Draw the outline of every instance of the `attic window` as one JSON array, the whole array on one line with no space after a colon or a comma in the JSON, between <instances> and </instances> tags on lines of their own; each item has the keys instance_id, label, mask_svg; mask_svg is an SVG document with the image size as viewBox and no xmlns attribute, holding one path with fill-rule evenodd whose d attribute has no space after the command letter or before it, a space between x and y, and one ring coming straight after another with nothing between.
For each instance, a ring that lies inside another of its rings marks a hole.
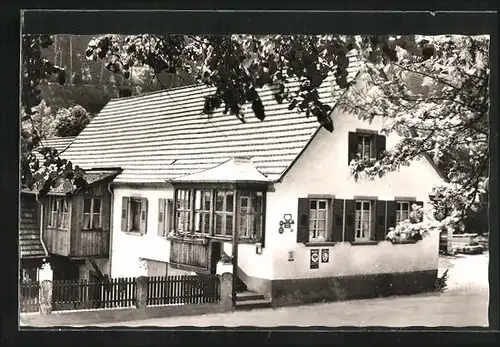
<instances>
[{"instance_id":1,"label":"attic window","mask_svg":"<svg viewBox=\"0 0 500 347\"><path fill-rule=\"evenodd\" d=\"M357 159L364 161L372 161L379 160L386 149L386 137L369 131L362 131L358 130L355 132L349 132L348 137L348 164L350 164L352 160Z\"/></svg>"}]
</instances>

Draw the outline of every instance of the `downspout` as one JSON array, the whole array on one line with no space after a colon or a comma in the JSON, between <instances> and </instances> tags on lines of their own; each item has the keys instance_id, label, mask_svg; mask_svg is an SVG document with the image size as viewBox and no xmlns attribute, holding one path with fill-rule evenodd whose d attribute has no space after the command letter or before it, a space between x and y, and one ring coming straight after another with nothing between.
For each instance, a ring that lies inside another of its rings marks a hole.
<instances>
[{"instance_id":1,"label":"downspout","mask_svg":"<svg viewBox=\"0 0 500 347\"><path fill-rule=\"evenodd\" d=\"M45 256L48 257L48 251L45 244L43 240L43 221L44 223L43 217L44 207L43 209L43 204L39 199L39 193L35 193L35 198L37 202L40 206L40 240L45 253Z\"/></svg>"},{"instance_id":2,"label":"downspout","mask_svg":"<svg viewBox=\"0 0 500 347\"><path fill-rule=\"evenodd\" d=\"M114 199L113 192L111 188L111 183L110 181L107 185L107 189L110 194L110 212L109 233L109 250L108 254L109 260L109 276L111 279L112 269L112 248L113 242L112 244L113 230L113 221L114 217L113 213Z\"/></svg>"}]
</instances>

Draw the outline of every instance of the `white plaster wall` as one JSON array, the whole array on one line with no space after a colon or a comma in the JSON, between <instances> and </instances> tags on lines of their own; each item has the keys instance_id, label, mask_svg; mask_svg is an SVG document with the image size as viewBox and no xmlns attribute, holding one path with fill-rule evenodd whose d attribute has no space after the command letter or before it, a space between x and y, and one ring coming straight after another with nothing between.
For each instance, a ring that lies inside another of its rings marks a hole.
<instances>
[{"instance_id":1,"label":"white plaster wall","mask_svg":"<svg viewBox=\"0 0 500 347\"><path fill-rule=\"evenodd\" d=\"M268 279L273 279L273 267L269 265L273 263L272 254L266 247L262 248L262 254L256 254L256 248L255 244L238 244L238 266L246 275L259 278ZM223 245L224 252L230 256L232 255L232 244L226 241Z\"/></svg>"},{"instance_id":2,"label":"white plaster wall","mask_svg":"<svg viewBox=\"0 0 500 347\"><path fill-rule=\"evenodd\" d=\"M437 245L435 237L429 237L413 244L400 244L394 245L388 241L383 241L376 245L358 245L354 246L349 243L339 243L334 246L306 247L302 244L294 248L294 261L288 261L287 252L276 252L273 265L274 271L274 279L314 278L371 274L394 273L416 271L437 270ZM329 260L326 264L320 261L318 269L310 269L310 249L329 249Z\"/></svg>"},{"instance_id":3,"label":"white plaster wall","mask_svg":"<svg viewBox=\"0 0 500 347\"><path fill-rule=\"evenodd\" d=\"M142 273L139 267L140 258L144 258L164 262L169 262L170 243L166 238L159 236L157 231L158 225L158 198L164 198L168 199L173 198L173 192L172 188L132 188L124 186L114 186L113 206L111 246L111 277L135 277ZM143 235L121 232L121 220L122 198L129 196L149 199L148 200L147 233Z\"/></svg>"},{"instance_id":4,"label":"white plaster wall","mask_svg":"<svg viewBox=\"0 0 500 347\"><path fill-rule=\"evenodd\" d=\"M425 159L413 162L410 166L401 168L399 172L388 173L385 177L372 180L363 179L357 182L350 176L348 161L348 132L358 129L379 129L381 120L376 120L371 124L361 121L353 116L334 112L333 117L335 129L332 134L321 128L316 137L280 183L275 184L275 191L267 194L266 243L265 255L272 260L268 263L272 270L265 270L273 279L333 276L345 272L362 274L374 271L410 271L417 268L436 269L438 253L438 235L431 235L427 241L411 245L402 245L394 246L383 243L378 246L356 246L344 245L331 247L331 262L320 271L309 269L309 248L296 242L297 212L298 197L306 197L310 194L331 194L340 199L351 199L355 196L376 196L382 200L392 200L396 196L410 196L426 203L433 186L441 182L439 175ZM295 223L291 229L286 229L282 235L278 233L279 223L285 213L290 213ZM387 148L393 146L397 140L397 136L391 134L387 138ZM288 251L294 251L295 261L288 261Z\"/></svg>"}]
</instances>

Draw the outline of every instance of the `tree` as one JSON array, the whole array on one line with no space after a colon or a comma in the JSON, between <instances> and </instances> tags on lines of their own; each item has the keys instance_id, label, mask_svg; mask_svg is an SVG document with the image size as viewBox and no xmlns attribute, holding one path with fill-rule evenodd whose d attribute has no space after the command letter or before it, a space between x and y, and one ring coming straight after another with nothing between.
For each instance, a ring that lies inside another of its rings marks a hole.
<instances>
[{"instance_id":1,"label":"tree","mask_svg":"<svg viewBox=\"0 0 500 347\"><path fill-rule=\"evenodd\" d=\"M92 118L91 114L88 113L81 105L76 105L72 107L67 109L60 109L56 114L56 123L55 127L56 131L56 135L60 137L77 136L88 124Z\"/></svg>"},{"instance_id":2,"label":"tree","mask_svg":"<svg viewBox=\"0 0 500 347\"><path fill-rule=\"evenodd\" d=\"M30 189L38 188L42 194L47 193L51 188L59 185L65 179L69 179L77 187L84 186L83 171L77 167L73 168L72 163L59 157L56 149L43 147L40 135L33 118L37 113L37 108L41 102L41 95L40 84L54 79L59 84L65 84L65 70L56 65L52 62L42 57L41 50L50 47L53 43L53 39L50 35L41 35L22 35L22 55L21 72L22 76L21 89L21 164L21 177L22 187ZM40 152L44 155L45 162L40 163L32 151L42 145Z\"/></svg>"},{"instance_id":3,"label":"tree","mask_svg":"<svg viewBox=\"0 0 500 347\"><path fill-rule=\"evenodd\" d=\"M32 116L33 126L37 131L39 135L41 140L48 138L54 137L56 134L56 121L51 107L47 105L46 101L42 100L39 105L34 108L35 112Z\"/></svg>"},{"instance_id":4,"label":"tree","mask_svg":"<svg viewBox=\"0 0 500 347\"><path fill-rule=\"evenodd\" d=\"M421 40L431 41L436 52L428 60L421 61L402 49L396 49L397 60L387 64L373 63L367 60L361 77L363 88L350 88L342 106L362 119L370 121L376 116L386 116L382 131L386 133L396 133L402 138L378 162L355 160L350 164L355 177L362 175L371 178L380 177L426 155L444 174L445 184L434 189L435 208L446 217L441 223L455 227L463 222L468 213L475 211L482 205L487 190L489 157L488 144L489 130L488 126L489 98L489 62L488 58L489 38L485 36L439 36ZM422 226L412 225L416 229Z\"/></svg>"}]
</instances>

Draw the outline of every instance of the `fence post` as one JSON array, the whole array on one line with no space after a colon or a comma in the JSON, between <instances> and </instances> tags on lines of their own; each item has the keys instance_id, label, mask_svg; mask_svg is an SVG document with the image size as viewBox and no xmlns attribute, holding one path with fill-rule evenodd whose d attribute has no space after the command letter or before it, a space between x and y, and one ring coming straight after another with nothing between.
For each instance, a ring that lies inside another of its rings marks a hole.
<instances>
[{"instance_id":1,"label":"fence post","mask_svg":"<svg viewBox=\"0 0 500 347\"><path fill-rule=\"evenodd\" d=\"M142 308L147 306L148 294L148 277L146 276L140 276L137 278L136 293L136 307L138 308Z\"/></svg>"},{"instance_id":2,"label":"fence post","mask_svg":"<svg viewBox=\"0 0 500 347\"><path fill-rule=\"evenodd\" d=\"M228 272L226 272L221 275L220 276L220 301L223 306L227 309L233 309L232 292L233 281L232 279L233 275Z\"/></svg>"},{"instance_id":3,"label":"fence post","mask_svg":"<svg viewBox=\"0 0 500 347\"><path fill-rule=\"evenodd\" d=\"M41 315L47 315L51 314L52 310L52 300L53 278L53 272L50 266L50 264L46 263L41 268L39 272L39 281L40 285L39 292L39 311Z\"/></svg>"}]
</instances>

